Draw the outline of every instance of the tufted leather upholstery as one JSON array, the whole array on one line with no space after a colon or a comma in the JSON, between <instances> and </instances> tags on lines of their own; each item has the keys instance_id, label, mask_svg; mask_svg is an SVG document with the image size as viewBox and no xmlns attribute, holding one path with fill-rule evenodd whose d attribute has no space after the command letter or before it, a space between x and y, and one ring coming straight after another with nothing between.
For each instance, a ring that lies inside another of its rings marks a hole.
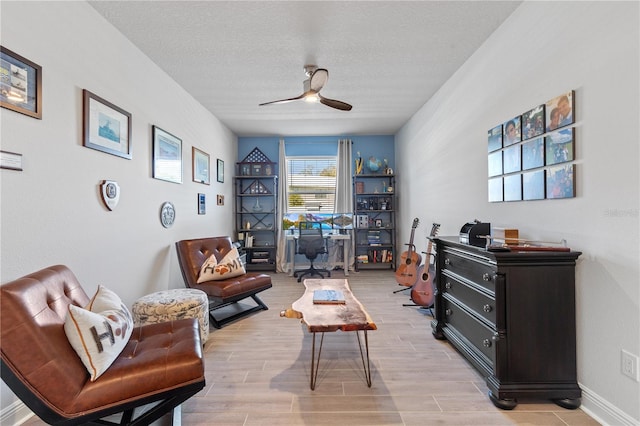
<instances>
[{"instance_id":1,"label":"tufted leather upholstery","mask_svg":"<svg viewBox=\"0 0 640 426\"><path fill-rule=\"evenodd\" d=\"M95 382L89 381L89 374L68 341L64 331L64 322L69 304L85 307L90 301L74 275L66 266L58 265L44 269L0 286L0 344L3 379L17 396L33 411L46 422L53 424L80 424L152 402L176 398L181 402L166 404L165 411L172 409L204 387L204 368L197 319L188 319L134 328L132 336L123 351L109 369ZM157 412L155 419L164 413Z\"/></svg>"},{"instance_id":2,"label":"tufted leather upholstery","mask_svg":"<svg viewBox=\"0 0 640 426\"><path fill-rule=\"evenodd\" d=\"M216 309L249 297L253 298L258 304L260 309L269 309L257 298L256 294L272 287L271 277L266 274L249 272L241 276L220 280L197 283L198 278L202 264L214 253L219 262L233 247L231 239L225 236L184 240L176 242L177 256L186 286L204 291L209 297L212 303L211 309ZM217 327L221 326L221 321L216 319L211 315L212 324ZM254 311L243 311L246 314Z\"/></svg>"}]
</instances>

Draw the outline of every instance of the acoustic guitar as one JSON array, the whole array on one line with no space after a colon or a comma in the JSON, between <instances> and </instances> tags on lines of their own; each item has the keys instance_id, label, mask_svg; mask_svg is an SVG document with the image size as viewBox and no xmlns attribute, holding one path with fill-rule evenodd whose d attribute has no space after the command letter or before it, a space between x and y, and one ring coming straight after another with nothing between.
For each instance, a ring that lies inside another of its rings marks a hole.
<instances>
[{"instance_id":1,"label":"acoustic guitar","mask_svg":"<svg viewBox=\"0 0 640 426\"><path fill-rule=\"evenodd\" d=\"M429 242L427 247L425 263L418 268L417 275L417 281L412 287L410 296L412 301L419 306L427 308L433 305L435 298L435 288L434 284L435 272L435 263L431 264L432 246L432 238L436 236L441 224L433 223L429 238Z\"/></svg>"},{"instance_id":2,"label":"acoustic guitar","mask_svg":"<svg viewBox=\"0 0 640 426\"><path fill-rule=\"evenodd\" d=\"M400 264L396 272L396 279L399 285L410 287L414 285L417 279L417 269L423 259L420 254L416 252L414 244L413 245L415 230L419 224L419 219L415 218L413 221L410 239L408 246L408 250L402 253Z\"/></svg>"}]
</instances>

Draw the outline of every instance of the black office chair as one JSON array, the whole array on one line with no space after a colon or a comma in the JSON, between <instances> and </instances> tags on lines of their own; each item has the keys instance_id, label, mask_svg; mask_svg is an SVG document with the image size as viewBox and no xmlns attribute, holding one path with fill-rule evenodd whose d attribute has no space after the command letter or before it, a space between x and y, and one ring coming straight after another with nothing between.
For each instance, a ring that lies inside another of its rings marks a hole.
<instances>
[{"instance_id":1,"label":"black office chair","mask_svg":"<svg viewBox=\"0 0 640 426\"><path fill-rule=\"evenodd\" d=\"M298 278L297 282L301 282L302 278L306 276L312 277L317 276L325 279L325 274L330 278L330 272L326 269L314 267L314 261L319 254L324 254L328 253L326 240L323 236L321 225L319 222L299 222L299 233L297 241L297 254L304 254L310 262L310 268L295 272L293 276Z\"/></svg>"}]
</instances>

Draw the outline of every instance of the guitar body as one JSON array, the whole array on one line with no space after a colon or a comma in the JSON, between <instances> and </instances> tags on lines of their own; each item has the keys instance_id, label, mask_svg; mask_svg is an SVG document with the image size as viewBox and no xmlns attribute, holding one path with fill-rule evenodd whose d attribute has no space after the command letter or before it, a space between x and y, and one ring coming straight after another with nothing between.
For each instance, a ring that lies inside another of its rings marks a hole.
<instances>
[{"instance_id":1,"label":"guitar body","mask_svg":"<svg viewBox=\"0 0 640 426\"><path fill-rule=\"evenodd\" d=\"M435 264L430 263L430 258L432 250L432 243L430 238L426 254L426 258L425 263L418 268L417 273L417 280L411 290L411 299L416 305L427 308L432 306L434 304L435 296L435 286L434 282L435 274ZM440 225L435 223L434 222L430 235L431 239L436 236Z\"/></svg>"},{"instance_id":2,"label":"guitar body","mask_svg":"<svg viewBox=\"0 0 640 426\"><path fill-rule=\"evenodd\" d=\"M398 284L410 287L414 285L418 278L418 268L421 263L422 259L421 255L416 252L415 247L410 251L412 252L406 251L401 255L401 261L400 265L396 271L396 279Z\"/></svg>"},{"instance_id":3,"label":"guitar body","mask_svg":"<svg viewBox=\"0 0 640 426\"><path fill-rule=\"evenodd\" d=\"M411 299L416 305L427 308L433 305L435 298L435 288L434 283L435 271L435 267L427 262L419 267L417 273L417 280L411 290Z\"/></svg>"},{"instance_id":4,"label":"guitar body","mask_svg":"<svg viewBox=\"0 0 640 426\"><path fill-rule=\"evenodd\" d=\"M408 287L413 286L417 280L417 269L420 264L422 259L421 255L416 252L415 247L413 243L415 231L419 223L419 219L415 218L413 221L410 239L408 245L409 249L401 254L401 260L395 274L398 284Z\"/></svg>"}]
</instances>

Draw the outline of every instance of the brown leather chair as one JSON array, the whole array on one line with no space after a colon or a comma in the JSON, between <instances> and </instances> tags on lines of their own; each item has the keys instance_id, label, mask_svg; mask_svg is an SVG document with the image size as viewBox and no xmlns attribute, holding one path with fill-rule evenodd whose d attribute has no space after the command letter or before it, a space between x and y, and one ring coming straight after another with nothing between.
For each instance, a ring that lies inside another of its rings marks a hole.
<instances>
[{"instance_id":1,"label":"brown leather chair","mask_svg":"<svg viewBox=\"0 0 640 426\"><path fill-rule=\"evenodd\" d=\"M64 329L65 317L70 304L85 307L90 300L72 272L65 266L57 264L0 286L0 342L2 379L17 396L43 421L54 425L108 424L147 425L173 410L205 386L204 369L198 322L194 318L149 325L134 328L130 340L116 360L96 381L92 382L84 365L68 341ZM150 410L135 417L134 409L152 403L159 403ZM120 424L99 419L122 412Z\"/></svg>"},{"instance_id":2,"label":"brown leather chair","mask_svg":"<svg viewBox=\"0 0 640 426\"><path fill-rule=\"evenodd\" d=\"M225 324L260 310L267 310L268 308L259 298L256 294L272 287L271 277L267 274L248 272L241 276L220 280L197 283L201 267L211 255L215 254L217 260L221 261L233 247L231 239L225 236L184 240L176 242L177 256L186 287L202 290L208 295L210 303L209 307L211 324L218 329ZM251 297L257 305L240 311L228 316L218 319L214 317L213 312L218 309Z\"/></svg>"}]
</instances>

